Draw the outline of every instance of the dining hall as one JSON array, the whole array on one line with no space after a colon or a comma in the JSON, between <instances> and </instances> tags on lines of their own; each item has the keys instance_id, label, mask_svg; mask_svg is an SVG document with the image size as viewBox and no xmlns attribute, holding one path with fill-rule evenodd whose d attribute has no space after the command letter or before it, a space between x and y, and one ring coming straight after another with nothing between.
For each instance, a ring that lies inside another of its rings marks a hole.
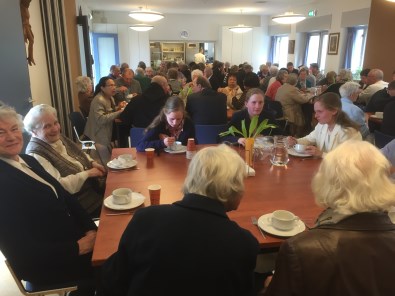
<instances>
[{"instance_id":1,"label":"dining hall","mask_svg":"<svg viewBox=\"0 0 395 296\"><path fill-rule=\"evenodd\" d=\"M0 295L33 295L394 295L391 276L395 271L391 259L395 252L395 185L393 181L395 158L395 66L391 57L395 47L391 22L395 14L395 0L351 0L215 1L197 0L191 1L127 0L20 0L0 2L1 29L0 130L0 184L2 188L0 214Z\"/></svg>"}]
</instances>

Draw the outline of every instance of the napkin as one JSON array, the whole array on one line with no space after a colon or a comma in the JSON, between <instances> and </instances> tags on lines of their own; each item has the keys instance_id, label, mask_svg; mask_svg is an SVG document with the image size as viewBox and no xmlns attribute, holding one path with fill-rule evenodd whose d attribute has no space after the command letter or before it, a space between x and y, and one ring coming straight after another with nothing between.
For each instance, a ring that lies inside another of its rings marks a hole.
<instances>
[{"instance_id":1,"label":"napkin","mask_svg":"<svg viewBox=\"0 0 395 296\"><path fill-rule=\"evenodd\" d=\"M246 164L245 167L246 168L246 172L247 176L255 176L255 170Z\"/></svg>"}]
</instances>

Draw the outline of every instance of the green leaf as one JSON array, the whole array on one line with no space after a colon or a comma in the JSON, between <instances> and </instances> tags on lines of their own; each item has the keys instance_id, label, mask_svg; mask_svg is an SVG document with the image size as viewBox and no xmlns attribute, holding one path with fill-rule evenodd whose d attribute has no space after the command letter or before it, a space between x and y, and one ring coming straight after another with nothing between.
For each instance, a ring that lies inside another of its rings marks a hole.
<instances>
[{"instance_id":1,"label":"green leaf","mask_svg":"<svg viewBox=\"0 0 395 296\"><path fill-rule=\"evenodd\" d=\"M252 137L253 134L257 126L258 122L258 115L256 115L252 117L251 122L249 128L249 130L248 137Z\"/></svg>"},{"instance_id":2,"label":"green leaf","mask_svg":"<svg viewBox=\"0 0 395 296\"><path fill-rule=\"evenodd\" d=\"M243 120L241 121L242 127L242 134L244 138L247 138L247 132L245 124L245 120Z\"/></svg>"}]
</instances>

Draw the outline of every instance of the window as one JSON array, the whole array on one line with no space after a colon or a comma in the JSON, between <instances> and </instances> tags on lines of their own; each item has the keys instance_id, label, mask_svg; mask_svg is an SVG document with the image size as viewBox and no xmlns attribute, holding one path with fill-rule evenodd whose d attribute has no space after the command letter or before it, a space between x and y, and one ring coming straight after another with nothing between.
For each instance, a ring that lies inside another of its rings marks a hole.
<instances>
[{"instance_id":1,"label":"window","mask_svg":"<svg viewBox=\"0 0 395 296\"><path fill-rule=\"evenodd\" d=\"M273 63L277 63L279 64L279 68L286 67L286 65L288 61L288 40L289 40L288 36L272 36L271 40L271 44L270 55L269 60Z\"/></svg>"},{"instance_id":2,"label":"window","mask_svg":"<svg viewBox=\"0 0 395 296\"><path fill-rule=\"evenodd\" d=\"M359 80L360 78L359 74L362 69L365 51L367 30L367 26L360 26L356 27L348 28L348 32L346 46L346 52L344 62L344 68L352 70L353 76L355 80Z\"/></svg>"},{"instance_id":3,"label":"window","mask_svg":"<svg viewBox=\"0 0 395 296\"><path fill-rule=\"evenodd\" d=\"M328 31L324 31L320 32L308 33L307 38L306 54L304 64L308 66L312 63L318 63L322 72L325 68L325 65L327 53L328 41Z\"/></svg>"}]
</instances>

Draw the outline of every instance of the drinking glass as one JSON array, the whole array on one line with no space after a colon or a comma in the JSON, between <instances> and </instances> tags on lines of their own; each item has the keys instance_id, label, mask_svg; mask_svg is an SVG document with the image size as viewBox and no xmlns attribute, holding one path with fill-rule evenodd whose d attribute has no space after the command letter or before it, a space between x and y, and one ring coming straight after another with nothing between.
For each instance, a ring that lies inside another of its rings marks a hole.
<instances>
[{"instance_id":1,"label":"drinking glass","mask_svg":"<svg viewBox=\"0 0 395 296\"><path fill-rule=\"evenodd\" d=\"M262 137L258 137L255 139L254 152L254 156L256 160L264 160L267 156L272 155L272 153L274 146L274 138L271 136L264 136Z\"/></svg>"},{"instance_id":2,"label":"drinking glass","mask_svg":"<svg viewBox=\"0 0 395 296\"><path fill-rule=\"evenodd\" d=\"M288 144L287 137L283 136L275 136L274 139L274 146L272 154L271 163L276 166L283 166L287 165L289 161L288 152Z\"/></svg>"}]
</instances>

